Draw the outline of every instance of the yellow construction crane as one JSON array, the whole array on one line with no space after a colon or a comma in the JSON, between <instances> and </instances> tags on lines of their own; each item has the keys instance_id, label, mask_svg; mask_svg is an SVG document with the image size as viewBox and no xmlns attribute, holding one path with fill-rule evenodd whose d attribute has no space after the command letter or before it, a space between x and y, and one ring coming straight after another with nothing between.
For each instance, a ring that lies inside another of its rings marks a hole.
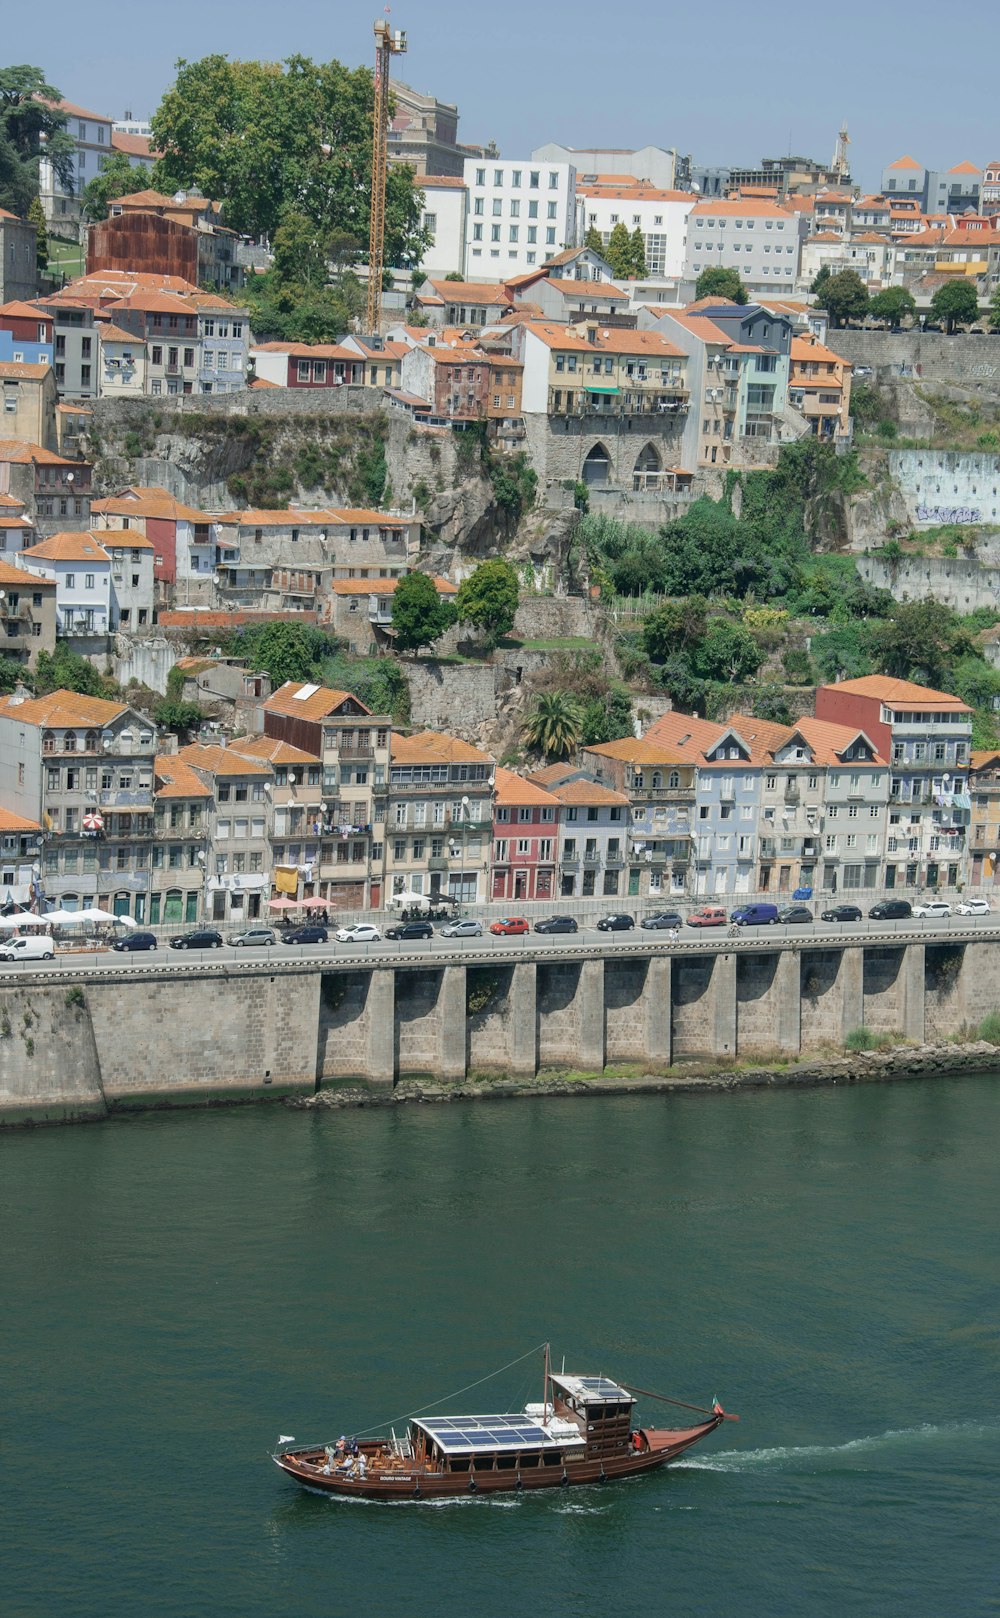
<instances>
[{"instance_id":1,"label":"yellow construction crane","mask_svg":"<svg viewBox=\"0 0 1000 1618\"><path fill-rule=\"evenodd\" d=\"M390 90L390 63L393 55L404 53L407 48L405 32L392 29L386 17L375 20L376 60L374 87L372 172L370 220L369 270L366 318L366 332L371 335L379 334L381 322L387 168L387 152Z\"/></svg>"}]
</instances>

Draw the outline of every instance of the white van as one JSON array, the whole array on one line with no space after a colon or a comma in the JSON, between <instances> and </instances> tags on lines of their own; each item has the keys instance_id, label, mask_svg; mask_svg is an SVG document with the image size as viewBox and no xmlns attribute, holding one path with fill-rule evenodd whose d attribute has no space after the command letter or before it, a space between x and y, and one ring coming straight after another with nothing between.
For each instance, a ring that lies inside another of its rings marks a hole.
<instances>
[{"instance_id":1,"label":"white van","mask_svg":"<svg viewBox=\"0 0 1000 1618\"><path fill-rule=\"evenodd\" d=\"M55 952L52 937L43 934L18 936L4 940L0 945L0 961L10 961L48 959L53 959Z\"/></svg>"}]
</instances>

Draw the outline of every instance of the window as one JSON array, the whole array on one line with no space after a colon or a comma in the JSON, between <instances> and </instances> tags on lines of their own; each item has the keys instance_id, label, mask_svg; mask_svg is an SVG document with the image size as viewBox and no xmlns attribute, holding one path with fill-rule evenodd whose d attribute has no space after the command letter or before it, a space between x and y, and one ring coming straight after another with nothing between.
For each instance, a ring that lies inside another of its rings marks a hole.
<instances>
[{"instance_id":1,"label":"window","mask_svg":"<svg viewBox=\"0 0 1000 1618\"><path fill-rule=\"evenodd\" d=\"M547 218L553 220L557 218L557 205L554 201L547 204Z\"/></svg>"},{"instance_id":2,"label":"window","mask_svg":"<svg viewBox=\"0 0 1000 1618\"><path fill-rule=\"evenodd\" d=\"M75 574L67 574L65 580L66 587L69 591L75 589Z\"/></svg>"},{"instance_id":3,"label":"window","mask_svg":"<svg viewBox=\"0 0 1000 1618\"><path fill-rule=\"evenodd\" d=\"M504 184L504 175L503 170L497 168L494 172L494 186L502 188Z\"/></svg>"},{"instance_id":4,"label":"window","mask_svg":"<svg viewBox=\"0 0 1000 1618\"><path fill-rule=\"evenodd\" d=\"M556 234L554 229L548 228L546 231L546 245L555 245L555 238Z\"/></svg>"},{"instance_id":5,"label":"window","mask_svg":"<svg viewBox=\"0 0 1000 1618\"><path fill-rule=\"evenodd\" d=\"M91 574L85 574L85 589L89 591L93 591L95 587L95 575Z\"/></svg>"}]
</instances>

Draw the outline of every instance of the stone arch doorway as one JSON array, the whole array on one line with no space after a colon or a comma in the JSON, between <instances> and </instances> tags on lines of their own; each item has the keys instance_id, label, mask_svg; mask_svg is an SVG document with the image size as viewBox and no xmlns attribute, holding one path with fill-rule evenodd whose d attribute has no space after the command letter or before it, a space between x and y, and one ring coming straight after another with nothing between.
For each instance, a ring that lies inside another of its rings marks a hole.
<instances>
[{"instance_id":1,"label":"stone arch doorway","mask_svg":"<svg viewBox=\"0 0 1000 1618\"><path fill-rule=\"evenodd\" d=\"M650 442L643 447L636 460L633 473L633 487L635 491L656 490L660 488L662 473L662 463L660 455L654 444Z\"/></svg>"},{"instance_id":2,"label":"stone arch doorway","mask_svg":"<svg viewBox=\"0 0 1000 1618\"><path fill-rule=\"evenodd\" d=\"M589 487L605 486L609 483L611 463L609 454L605 446L599 443L593 446L585 458L583 464L583 482Z\"/></svg>"}]
</instances>

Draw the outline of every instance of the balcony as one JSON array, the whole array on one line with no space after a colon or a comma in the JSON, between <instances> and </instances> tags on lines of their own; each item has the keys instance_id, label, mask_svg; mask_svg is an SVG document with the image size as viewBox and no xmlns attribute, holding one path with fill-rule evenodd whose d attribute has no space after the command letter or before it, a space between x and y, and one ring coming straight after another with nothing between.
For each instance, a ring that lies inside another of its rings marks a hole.
<instances>
[{"instance_id":1,"label":"balcony","mask_svg":"<svg viewBox=\"0 0 1000 1618\"><path fill-rule=\"evenodd\" d=\"M580 866L580 855L561 856L559 863L561 869L572 872L577 871Z\"/></svg>"},{"instance_id":2,"label":"balcony","mask_svg":"<svg viewBox=\"0 0 1000 1618\"><path fill-rule=\"evenodd\" d=\"M594 868L600 865L601 861L601 854L596 850L592 851L585 851L583 858L583 863L586 868Z\"/></svg>"},{"instance_id":3,"label":"balcony","mask_svg":"<svg viewBox=\"0 0 1000 1618\"><path fill-rule=\"evenodd\" d=\"M101 808L128 808L144 810L152 814L153 806L153 787L130 789L105 789L93 795Z\"/></svg>"},{"instance_id":4,"label":"balcony","mask_svg":"<svg viewBox=\"0 0 1000 1618\"><path fill-rule=\"evenodd\" d=\"M797 785L790 782L786 782L784 790L784 802L794 804L799 803L801 795L800 789Z\"/></svg>"}]
</instances>

